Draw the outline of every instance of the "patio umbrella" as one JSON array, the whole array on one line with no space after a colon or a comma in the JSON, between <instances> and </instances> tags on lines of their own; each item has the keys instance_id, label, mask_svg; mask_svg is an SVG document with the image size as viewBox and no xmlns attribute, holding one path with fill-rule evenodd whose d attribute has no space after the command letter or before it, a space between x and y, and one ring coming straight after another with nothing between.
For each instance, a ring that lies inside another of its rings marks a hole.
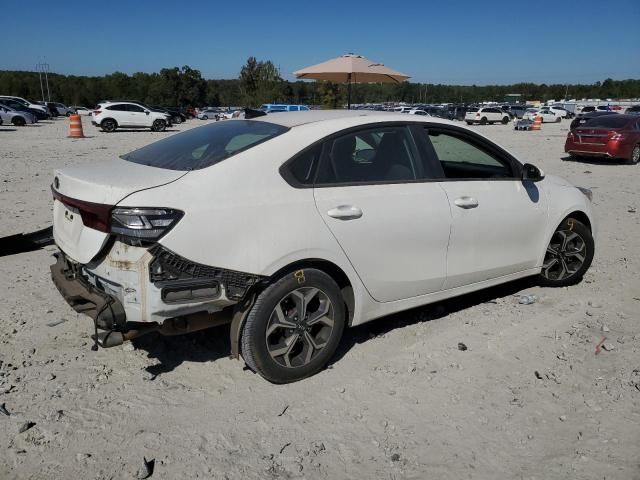
<instances>
[{"instance_id":1,"label":"patio umbrella","mask_svg":"<svg viewBox=\"0 0 640 480\"><path fill-rule=\"evenodd\" d=\"M296 78L303 79L311 79L331 81L335 82L348 84L348 106L350 109L351 93L351 83L400 83L411 77L399 72L391 69L380 63L374 62L362 56L350 53L294 72Z\"/></svg>"}]
</instances>

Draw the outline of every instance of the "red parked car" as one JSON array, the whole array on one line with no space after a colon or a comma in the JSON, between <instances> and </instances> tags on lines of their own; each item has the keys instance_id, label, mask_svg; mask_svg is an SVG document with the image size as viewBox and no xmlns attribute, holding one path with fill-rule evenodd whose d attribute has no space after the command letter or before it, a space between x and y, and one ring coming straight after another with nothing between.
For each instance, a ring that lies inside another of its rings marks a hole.
<instances>
[{"instance_id":1,"label":"red parked car","mask_svg":"<svg viewBox=\"0 0 640 480\"><path fill-rule=\"evenodd\" d=\"M586 156L606 157L616 159L624 159L629 164L637 164L640 160L640 119L637 115L614 114L593 118L580 126L572 130L568 133L565 145L565 152L573 157Z\"/></svg>"}]
</instances>

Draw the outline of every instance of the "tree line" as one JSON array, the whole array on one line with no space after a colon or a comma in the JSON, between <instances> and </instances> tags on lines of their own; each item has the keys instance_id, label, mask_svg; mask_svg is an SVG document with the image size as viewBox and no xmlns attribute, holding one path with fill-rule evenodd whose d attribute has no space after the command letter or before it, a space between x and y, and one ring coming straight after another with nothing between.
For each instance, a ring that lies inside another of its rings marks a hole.
<instances>
[{"instance_id":1,"label":"tree line","mask_svg":"<svg viewBox=\"0 0 640 480\"><path fill-rule=\"evenodd\" d=\"M120 72L102 76L77 76L52 73L48 75L51 99L70 105L93 106L104 99L135 99L151 105L178 106L243 106L256 107L263 103L286 103L340 107L346 102L346 86L329 82L286 81L272 61L259 61L254 57L250 57L240 71L237 79L203 79L201 72L188 66L168 68L152 73L138 72L130 75ZM425 103L503 101L506 94L520 93L523 100L541 100L571 98L640 98L640 79L617 80L608 79L592 84L550 84L520 83L509 85L448 85L404 82L400 84L357 84L352 86L351 102L355 104L393 102ZM0 95L12 95L38 100L42 99L40 78L37 72L19 71L0 71Z\"/></svg>"}]
</instances>

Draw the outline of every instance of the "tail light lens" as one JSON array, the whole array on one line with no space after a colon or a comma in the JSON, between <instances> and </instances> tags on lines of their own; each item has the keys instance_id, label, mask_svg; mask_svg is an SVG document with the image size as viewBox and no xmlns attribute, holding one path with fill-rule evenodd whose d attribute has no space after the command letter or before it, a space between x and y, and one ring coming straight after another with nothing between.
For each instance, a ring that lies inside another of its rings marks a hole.
<instances>
[{"instance_id":1,"label":"tail light lens","mask_svg":"<svg viewBox=\"0 0 640 480\"><path fill-rule=\"evenodd\" d=\"M139 245L143 243L155 242L167 233L183 217L184 213L178 210L166 208L148 208L126 207L117 207L112 210L111 215L111 232L118 235L122 241L135 245Z\"/></svg>"},{"instance_id":2,"label":"tail light lens","mask_svg":"<svg viewBox=\"0 0 640 480\"><path fill-rule=\"evenodd\" d=\"M478 113L480 112L476 113L476 117L480 117L480 113Z\"/></svg>"},{"instance_id":3,"label":"tail light lens","mask_svg":"<svg viewBox=\"0 0 640 480\"><path fill-rule=\"evenodd\" d=\"M101 204L79 200L65 196L56 191L52 186L53 198L64 204L78 209L84 226L106 233L110 233L110 214L113 207L112 205Z\"/></svg>"}]
</instances>

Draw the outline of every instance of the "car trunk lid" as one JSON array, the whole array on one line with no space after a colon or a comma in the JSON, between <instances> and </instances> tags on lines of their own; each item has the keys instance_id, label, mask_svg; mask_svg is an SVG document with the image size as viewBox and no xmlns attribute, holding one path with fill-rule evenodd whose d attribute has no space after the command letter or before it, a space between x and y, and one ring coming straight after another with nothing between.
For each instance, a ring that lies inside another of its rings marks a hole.
<instances>
[{"instance_id":1,"label":"car trunk lid","mask_svg":"<svg viewBox=\"0 0 640 480\"><path fill-rule=\"evenodd\" d=\"M577 139L577 143L584 144L603 145L607 144L611 136L610 134L611 130L607 129L579 128L575 130L575 135Z\"/></svg>"},{"instance_id":2,"label":"car trunk lid","mask_svg":"<svg viewBox=\"0 0 640 480\"><path fill-rule=\"evenodd\" d=\"M87 263L99 253L109 238L111 215L112 208L132 193L168 184L180 178L189 172L151 167L122 160L116 159L89 166L74 167L56 170L52 187L54 198L53 212L54 220L53 232L56 243L71 259L81 263Z\"/></svg>"}]
</instances>

